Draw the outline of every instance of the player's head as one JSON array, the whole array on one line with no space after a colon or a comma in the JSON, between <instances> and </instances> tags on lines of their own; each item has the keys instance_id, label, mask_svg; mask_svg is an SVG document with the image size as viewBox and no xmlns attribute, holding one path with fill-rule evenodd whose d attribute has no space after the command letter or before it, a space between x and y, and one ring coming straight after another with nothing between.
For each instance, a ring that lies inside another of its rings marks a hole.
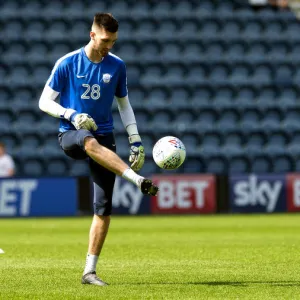
<instances>
[{"instance_id":1,"label":"player's head","mask_svg":"<svg viewBox=\"0 0 300 300\"><path fill-rule=\"evenodd\" d=\"M93 49L98 52L102 56L106 56L111 48L112 48L118 37L118 23L116 19L109 13L96 13L95 15L90 34L90 36L92 43Z\"/></svg>"}]
</instances>

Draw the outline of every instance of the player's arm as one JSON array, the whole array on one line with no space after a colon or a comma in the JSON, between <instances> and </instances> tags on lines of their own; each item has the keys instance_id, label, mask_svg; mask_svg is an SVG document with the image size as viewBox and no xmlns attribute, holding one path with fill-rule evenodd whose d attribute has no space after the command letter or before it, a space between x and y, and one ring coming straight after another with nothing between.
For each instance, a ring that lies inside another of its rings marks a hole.
<instances>
[{"instance_id":1,"label":"player's arm","mask_svg":"<svg viewBox=\"0 0 300 300\"><path fill-rule=\"evenodd\" d=\"M121 98L117 97L116 98L118 104L118 108L120 113L121 119L129 137L129 142L131 146L129 160L132 164L131 163L131 168L136 171L138 171L143 167L145 157L144 148L142 144L141 138L138 132L136 121L132 107L127 96Z\"/></svg>"},{"instance_id":2,"label":"player's arm","mask_svg":"<svg viewBox=\"0 0 300 300\"><path fill-rule=\"evenodd\" d=\"M119 78L116 90L115 96L117 100L120 114L123 124L127 131L129 136L130 150L129 162L131 162L131 167L134 171L138 171L143 167L145 157L144 148L140 137L137 128L136 120L131 106L128 97L127 82L126 67L123 61L120 65Z\"/></svg>"},{"instance_id":3,"label":"player's arm","mask_svg":"<svg viewBox=\"0 0 300 300\"><path fill-rule=\"evenodd\" d=\"M39 101L39 108L43 111L54 117L58 118L62 118L67 120L71 122L77 130L82 129L93 130L97 130L97 126L92 118L88 114L82 113L78 113L75 109L65 108L55 101L56 100L65 83L66 83L65 76L64 66L62 66L57 63L54 67L50 76L45 86Z\"/></svg>"}]
</instances>

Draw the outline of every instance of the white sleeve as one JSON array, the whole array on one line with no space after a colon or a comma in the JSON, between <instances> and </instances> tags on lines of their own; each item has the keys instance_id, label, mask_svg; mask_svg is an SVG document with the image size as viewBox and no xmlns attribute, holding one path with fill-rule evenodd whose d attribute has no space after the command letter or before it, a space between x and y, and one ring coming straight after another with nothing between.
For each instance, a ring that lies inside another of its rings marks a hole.
<instances>
[{"instance_id":1,"label":"white sleeve","mask_svg":"<svg viewBox=\"0 0 300 300\"><path fill-rule=\"evenodd\" d=\"M129 136L136 135L138 135L138 131L135 117L131 104L130 104L128 96L126 96L122 98L114 97L116 98L118 103L118 107L123 124L127 131Z\"/></svg>"},{"instance_id":2,"label":"white sleeve","mask_svg":"<svg viewBox=\"0 0 300 300\"><path fill-rule=\"evenodd\" d=\"M64 118L64 115L66 111L66 109L56 102L55 101L59 94L60 93L54 90L50 87L51 86L46 85L39 100L39 108L43 111L54 117L59 118Z\"/></svg>"}]
</instances>

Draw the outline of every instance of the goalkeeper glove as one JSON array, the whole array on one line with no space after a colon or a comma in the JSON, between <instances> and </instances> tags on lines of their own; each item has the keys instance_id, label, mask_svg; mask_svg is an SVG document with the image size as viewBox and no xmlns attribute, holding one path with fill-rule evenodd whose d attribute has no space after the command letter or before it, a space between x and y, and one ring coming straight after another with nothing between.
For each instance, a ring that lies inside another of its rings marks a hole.
<instances>
[{"instance_id":1,"label":"goalkeeper glove","mask_svg":"<svg viewBox=\"0 0 300 300\"><path fill-rule=\"evenodd\" d=\"M138 135L133 135L129 137L130 148L130 152L129 161L131 164L131 168L135 171L139 171L142 167L144 163L145 158L145 154L143 145L142 145L140 136Z\"/></svg>"},{"instance_id":2,"label":"goalkeeper glove","mask_svg":"<svg viewBox=\"0 0 300 300\"><path fill-rule=\"evenodd\" d=\"M85 113L79 113L72 109L67 109L64 115L64 117L72 123L77 130L82 129L91 130L96 131L98 127L92 117Z\"/></svg>"}]
</instances>

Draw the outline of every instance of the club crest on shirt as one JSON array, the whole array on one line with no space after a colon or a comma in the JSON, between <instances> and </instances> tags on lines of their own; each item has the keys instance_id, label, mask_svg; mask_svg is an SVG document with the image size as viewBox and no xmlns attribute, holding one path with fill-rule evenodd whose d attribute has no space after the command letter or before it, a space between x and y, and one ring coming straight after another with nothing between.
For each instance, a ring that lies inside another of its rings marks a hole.
<instances>
[{"instance_id":1,"label":"club crest on shirt","mask_svg":"<svg viewBox=\"0 0 300 300\"><path fill-rule=\"evenodd\" d=\"M111 75L107 73L105 74L103 74L103 82L105 83L109 83L111 79Z\"/></svg>"}]
</instances>

